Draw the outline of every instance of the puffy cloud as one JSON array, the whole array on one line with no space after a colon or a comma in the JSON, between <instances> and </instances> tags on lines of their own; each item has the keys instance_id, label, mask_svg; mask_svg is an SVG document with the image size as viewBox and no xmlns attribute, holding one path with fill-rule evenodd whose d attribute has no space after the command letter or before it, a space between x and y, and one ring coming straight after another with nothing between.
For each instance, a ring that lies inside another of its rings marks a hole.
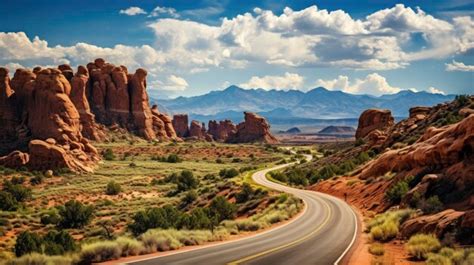
<instances>
[{"instance_id":1,"label":"puffy cloud","mask_svg":"<svg viewBox=\"0 0 474 265\"><path fill-rule=\"evenodd\" d=\"M130 16L133 16L143 14L147 14L147 12L141 8L139 7L134 6L126 9L120 10L119 13L122 14Z\"/></svg>"},{"instance_id":2,"label":"puffy cloud","mask_svg":"<svg viewBox=\"0 0 474 265\"><path fill-rule=\"evenodd\" d=\"M443 91L439 89L433 87L429 87L427 91L430 93L435 94L440 94L444 95L447 94Z\"/></svg>"},{"instance_id":3,"label":"puffy cloud","mask_svg":"<svg viewBox=\"0 0 474 265\"><path fill-rule=\"evenodd\" d=\"M299 89L303 87L304 83L304 77L300 76L299 74L286 72L283 76L274 76L268 75L261 77L255 76L251 77L249 81L238 85L244 88L250 89L253 88L274 89Z\"/></svg>"},{"instance_id":4,"label":"puffy cloud","mask_svg":"<svg viewBox=\"0 0 474 265\"><path fill-rule=\"evenodd\" d=\"M353 82L349 81L349 77L341 75L337 78L332 80L326 80L318 79L315 86L321 86L333 90L342 90L342 91L354 94L368 94L378 96L385 94L391 94L399 92L400 88L392 86L387 82L386 78L376 73L368 74L364 79L357 79Z\"/></svg>"},{"instance_id":5,"label":"puffy cloud","mask_svg":"<svg viewBox=\"0 0 474 265\"><path fill-rule=\"evenodd\" d=\"M177 13L176 9L168 7L164 7L156 6L150 13L148 17L155 17L164 16L168 16L176 18L180 17L181 16Z\"/></svg>"},{"instance_id":6,"label":"puffy cloud","mask_svg":"<svg viewBox=\"0 0 474 265\"><path fill-rule=\"evenodd\" d=\"M157 80L151 83L150 86L152 89L159 90L163 90L170 91L174 92L183 91L187 89L189 85L185 79L181 77L174 75L170 75L164 80L166 81L161 81Z\"/></svg>"},{"instance_id":7,"label":"puffy cloud","mask_svg":"<svg viewBox=\"0 0 474 265\"><path fill-rule=\"evenodd\" d=\"M458 62L454 60L453 59L452 63L446 63L446 71L457 71L470 72L474 72L474 65L467 65L462 62Z\"/></svg>"}]
</instances>

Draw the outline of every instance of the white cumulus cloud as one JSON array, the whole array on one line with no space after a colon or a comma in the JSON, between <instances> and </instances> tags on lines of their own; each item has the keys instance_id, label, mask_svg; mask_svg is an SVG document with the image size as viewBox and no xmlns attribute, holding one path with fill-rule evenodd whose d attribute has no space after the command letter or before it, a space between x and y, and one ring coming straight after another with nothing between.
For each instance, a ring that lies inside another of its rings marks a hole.
<instances>
[{"instance_id":1,"label":"white cumulus cloud","mask_svg":"<svg viewBox=\"0 0 474 265\"><path fill-rule=\"evenodd\" d=\"M446 68L445 67L446 71L457 71L470 72L474 72L474 65L467 65L462 62L458 62L454 60L453 59L452 63L447 63L445 64Z\"/></svg>"},{"instance_id":2,"label":"white cumulus cloud","mask_svg":"<svg viewBox=\"0 0 474 265\"><path fill-rule=\"evenodd\" d=\"M139 7L134 6L126 9L120 10L119 13L122 14L130 16L134 16L142 14L147 14L147 12L143 9Z\"/></svg>"},{"instance_id":3,"label":"white cumulus cloud","mask_svg":"<svg viewBox=\"0 0 474 265\"><path fill-rule=\"evenodd\" d=\"M447 94L443 91L434 87L429 87L427 91L428 92L434 94L440 94L444 95Z\"/></svg>"},{"instance_id":4,"label":"white cumulus cloud","mask_svg":"<svg viewBox=\"0 0 474 265\"><path fill-rule=\"evenodd\" d=\"M301 89L304 84L304 77L300 76L299 74L286 72L284 75L280 76L272 75L267 75L262 77L254 76L249 79L246 83L239 84L240 87L250 89L254 88L271 89L276 89L280 90L287 89Z\"/></svg>"},{"instance_id":5,"label":"white cumulus cloud","mask_svg":"<svg viewBox=\"0 0 474 265\"><path fill-rule=\"evenodd\" d=\"M170 16L176 18L180 17L180 16L175 8L157 6L150 12L149 17L155 17L166 16Z\"/></svg>"},{"instance_id":6,"label":"white cumulus cloud","mask_svg":"<svg viewBox=\"0 0 474 265\"><path fill-rule=\"evenodd\" d=\"M318 79L315 86L321 86L331 90L340 90L348 93L357 94L368 94L378 96L385 94L391 94L399 92L400 88L390 85L386 79L386 78L376 73L368 74L364 79L357 79L354 81L350 81L349 77L341 75L337 78L332 80L326 80Z\"/></svg>"}]
</instances>

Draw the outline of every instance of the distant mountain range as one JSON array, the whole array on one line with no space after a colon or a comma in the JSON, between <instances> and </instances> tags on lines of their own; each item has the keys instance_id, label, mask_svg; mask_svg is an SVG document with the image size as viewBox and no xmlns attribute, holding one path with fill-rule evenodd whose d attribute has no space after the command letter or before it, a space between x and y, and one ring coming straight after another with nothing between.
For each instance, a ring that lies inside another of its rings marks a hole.
<instances>
[{"instance_id":1,"label":"distant mountain range","mask_svg":"<svg viewBox=\"0 0 474 265\"><path fill-rule=\"evenodd\" d=\"M433 94L426 92L416 92L405 90L398 93L376 97L368 95L356 95L338 91L333 91L320 87L304 92L297 90L284 91L280 90L245 89L235 86L230 86L224 90L214 91L203 95L191 97L179 97L175 99L163 100L151 99L154 103L159 105L163 111L171 114L182 113L188 113L192 119L204 121L211 119L230 119L236 122L242 120L242 111L249 111L256 112L269 119L271 123L289 124L306 123L312 121L334 119L332 120L346 119L352 121L358 118L361 112L369 108L379 108L390 109L395 117L406 117L411 106L430 106L451 100L456 96L450 95Z\"/></svg>"}]
</instances>

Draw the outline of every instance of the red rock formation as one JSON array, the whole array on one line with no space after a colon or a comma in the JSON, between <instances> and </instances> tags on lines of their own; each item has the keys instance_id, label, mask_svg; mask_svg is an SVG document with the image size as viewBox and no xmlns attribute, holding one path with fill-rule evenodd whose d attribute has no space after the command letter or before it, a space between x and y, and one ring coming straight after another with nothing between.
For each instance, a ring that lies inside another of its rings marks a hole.
<instances>
[{"instance_id":1,"label":"red rock formation","mask_svg":"<svg viewBox=\"0 0 474 265\"><path fill-rule=\"evenodd\" d=\"M244 112L245 116L245 121L241 123L237 126L237 130L235 134L226 141L236 143L261 142L273 144L279 141L271 134L270 130L270 126L266 119L254 113Z\"/></svg>"},{"instance_id":2,"label":"red rock formation","mask_svg":"<svg viewBox=\"0 0 474 265\"><path fill-rule=\"evenodd\" d=\"M3 166L11 168L19 168L25 166L26 166L29 161L29 154L21 152L22 151L14 151L12 152L6 156L0 157L0 165Z\"/></svg>"},{"instance_id":3,"label":"red rock formation","mask_svg":"<svg viewBox=\"0 0 474 265\"><path fill-rule=\"evenodd\" d=\"M187 137L189 134L189 126L188 115L186 114L177 114L173 116L173 118L172 123L178 137Z\"/></svg>"},{"instance_id":4,"label":"red rock formation","mask_svg":"<svg viewBox=\"0 0 474 265\"><path fill-rule=\"evenodd\" d=\"M201 140L205 140L205 128L203 131L203 126L198 121L194 120L190 122L191 123L189 131L189 137L194 139Z\"/></svg>"},{"instance_id":5,"label":"red rock formation","mask_svg":"<svg viewBox=\"0 0 474 265\"><path fill-rule=\"evenodd\" d=\"M417 233L434 233L437 237L441 238L451 227L454 223L461 219L465 213L461 211L456 211L452 209L447 209L447 210L437 213L438 214L417 217L406 221L401 225L400 230L402 237L407 238Z\"/></svg>"},{"instance_id":6,"label":"red rock formation","mask_svg":"<svg viewBox=\"0 0 474 265\"><path fill-rule=\"evenodd\" d=\"M99 127L95 122L95 116L91 112L90 108L89 103L86 96L87 84L89 77L87 69L83 66L79 66L76 75L71 78L71 91L70 98L79 113L80 117L80 122L82 126L81 131L84 137L93 140L102 140L106 137Z\"/></svg>"},{"instance_id":7,"label":"red rock formation","mask_svg":"<svg viewBox=\"0 0 474 265\"><path fill-rule=\"evenodd\" d=\"M369 109L369 110L364 111L361 115L359 119L358 127L356 133L356 139L364 138L371 132L375 130L385 131L388 128L394 124L394 119L392 116L390 111L388 110Z\"/></svg>"},{"instance_id":8,"label":"red rock formation","mask_svg":"<svg viewBox=\"0 0 474 265\"><path fill-rule=\"evenodd\" d=\"M17 133L16 129L19 124L19 120L16 113L15 100L14 92L10 86L10 79L8 73L8 69L4 68L0 68L0 134L0 154L7 152L11 147L9 143L15 143L17 138Z\"/></svg>"},{"instance_id":9,"label":"red rock formation","mask_svg":"<svg viewBox=\"0 0 474 265\"><path fill-rule=\"evenodd\" d=\"M130 87L131 109L134 122L134 128L138 133L146 139L156 139L156 134L153 128L153 118L149 104L149 100L146 91L146 79L147 73L145 69L138 68L135 73L130 80Z\"/></svg>"},{"instance_id":10,"label":"red rock formation","mask_svg":"<svg viewBox=\"0 0 474 265\"><path fill-rule=\"evenodd\" d=\"M214 120L210 120L208 124L208 130L209 134L211 134L216 141L220 141L224 142L235 134L237 130L237 127L229 120L225 120L218 122Z\"/></svg>"},{"instance_id":11,"label":"red rock formation","mask_svg":"<svg viewBox=\"0 0 474 265\"><path fill-rule=\"evenodd\" d=\"M68 81L70 82L74 75L73 70L70 65L66 64L61 64L63 65L59 65L58 68ZM38 72L41 70L37 69Z\"/></svg>"},{"instance_id":12,"label":"red rock formation","mask_svg":"<svg viewBox=\"0 0 474 265\"><path fill-rule=\"evenodd\" d=\"M157 137L160 139L165 140L171 139L180 141L179 137L177 135L173 126L171 118L167 115L159 112L157 105L153 105L151 110L153 117L153 128L156 133L157 133Z\"/></svg>"}]
</instances>

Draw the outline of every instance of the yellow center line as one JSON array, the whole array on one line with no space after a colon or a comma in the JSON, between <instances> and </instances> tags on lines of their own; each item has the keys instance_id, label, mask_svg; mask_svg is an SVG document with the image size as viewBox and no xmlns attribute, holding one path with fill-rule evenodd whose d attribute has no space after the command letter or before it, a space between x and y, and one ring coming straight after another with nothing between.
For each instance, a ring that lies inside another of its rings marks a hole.
<instances>
[{"instance_id":1,"label":"yellow center line","mask_svg":"<svg viewBox=\"0 0 474 265\"><path fill-rule=\"evenodd\" d=\"M287 244L276 247L247 257L234 261L226 264L229 265L235 265L254 259L268 254L277 251L287 248L302 242L308 239L321 230L329 221L332 214L331 208L329 206L324 200L321 200L327 209L328 213L328 214L323 223L310 233L305 236Z\"/></svg>"}]
</instances>

